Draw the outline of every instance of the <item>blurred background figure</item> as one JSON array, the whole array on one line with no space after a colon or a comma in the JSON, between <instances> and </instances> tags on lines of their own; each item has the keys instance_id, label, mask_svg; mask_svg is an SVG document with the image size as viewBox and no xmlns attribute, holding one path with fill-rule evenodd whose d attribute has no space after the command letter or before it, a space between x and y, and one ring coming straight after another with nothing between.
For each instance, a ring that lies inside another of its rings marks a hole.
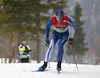
<instances>
[{"instance_id":1,"label":"blurred background figure","mask_svg":"<svg viewBox=\"0 0 100 78\"><path fill-rule=\"evenodd\" d=\"M26 44L26 39L22 39L22 42L19 47L19 58L18 62L21 61L21 63L28 63L29 61L31 51L30 47Z\"/></svg>"}]
</instances>

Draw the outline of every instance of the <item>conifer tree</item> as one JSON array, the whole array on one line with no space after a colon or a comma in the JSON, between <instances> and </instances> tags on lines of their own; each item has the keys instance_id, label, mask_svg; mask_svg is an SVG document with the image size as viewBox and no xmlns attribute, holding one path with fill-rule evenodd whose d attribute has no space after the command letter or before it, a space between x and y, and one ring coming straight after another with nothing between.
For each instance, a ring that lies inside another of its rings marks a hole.
<instances>
[{"instance_id":1,"label":"conifer tree","mask_svg":"<svg viewBox=\"0 0 100 78\"><path fill-rule=\"evenodd\" d=\"M73 21L75 23L76 27L75 35L73 40L73 44L72 45L74 53L78 55L82 55L89 49L87 48L86 47L87 43L84 42L85 38L85 35L87 34L83 33L83 23L84 25L85 21L83 21L80 19L82 15L82 9L80 4L78 3L80 2L77 2L74 9L74 15L72 15ZM67 54L70 55L71 53L69 45L67 45L68 50L67 48Z\"/></svg>"},{"instance_id":2,"label":"conifer tree","mask_svg":"<svg viewBox=\"0 0 100 78\"><path fill-rule=\"evenodd\" d=\"M5 17L8 19L6 21L5 19L2 29L3 31L2 36L9 37L7 38L11 41L13 41L13 38L16 38L16 35L18 39L21 39L23 37L27 38L29 41L29 39L37 41L36 42L36 47L37 45L36 52L36 58L38 59L36 59L38 63L39 63L41 59L40 54L41 56L41 34L44 34L45 32L45 28L41 26L45 25L46 26L48 19L49 21L50 16L48 16L50 13L49 9L51 9L49 6L48 2L50 2L52 7L52 8L52 10L53 8L55 13L55 9L61 8L65 7L65 2L61 0L57 1L59 0L46 0L48 1L44 0L3 0L3 9L5 12L5 14L9 15L9 18ZM1 22L2 20L2 19L0 20Z\"/></svg>"}]
</instances>

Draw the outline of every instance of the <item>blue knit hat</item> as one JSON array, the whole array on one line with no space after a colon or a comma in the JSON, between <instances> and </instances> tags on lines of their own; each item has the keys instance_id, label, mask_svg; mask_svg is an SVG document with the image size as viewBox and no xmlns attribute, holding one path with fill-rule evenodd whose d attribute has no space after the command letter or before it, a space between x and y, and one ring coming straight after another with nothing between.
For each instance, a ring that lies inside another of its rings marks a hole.
<instances>
[{"instance_id":1,"label":"blue knit hat","mask_svg":"<svg viewBox=\"0 0 100 78\"><path fill-rule=\"evenodd\" d=\"M56 15L61 14L63 15L63 10L61 9L57 9L55 12Z\"/></svg>"},{"instance_id":2,"label":"blue knit hat","mask_svg":"<svg viewBox=\"0 0 100 78\"><path fill-rule=\"evenodd\" d=\"M22 41L26 41L26 39L22 39Z\"/></svg>"}]
</instances>

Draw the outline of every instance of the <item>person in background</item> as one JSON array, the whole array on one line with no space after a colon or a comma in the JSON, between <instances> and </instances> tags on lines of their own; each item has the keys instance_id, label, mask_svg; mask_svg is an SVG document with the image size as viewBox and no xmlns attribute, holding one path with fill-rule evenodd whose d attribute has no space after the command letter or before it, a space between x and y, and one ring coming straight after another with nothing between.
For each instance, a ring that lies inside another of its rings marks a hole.
<instances>
[{"instance_id":1,"label":"person in background","mask_svg":"<svg viewBox=\"0 0 100 78\"><path fill-rule=\"evenodd\" d=\"M61 9L57 9L55 13L56 14L52 16L49 20L46 27L46 46L48 46L49 47L46 53L44 61L44 63L41 67L40 66L38 70L40 71L44 71L46 68L48 63L51 56L51 54L57 42L58 42L58 60L57 67L57 71L61 71L61 65L64 51L63 48L64 44L68 41L68 42L71 46L73 39L76 27L75 25L68 16L63 14L63 10ZM52 31L52 35L50 39L50 44L49 41L49 31L51 26L55 27L54 28L53 33ZM70 39L69 37L69 33L68 26L70 26L72 28L71 33Z\"/></svg>"},{"instance_id":2,"label":"person in background","mask_svg":"<svg viewBox=\"0 0 100 78\"><path fill-rule=\"evenodd\" d=\"M26 43L26 39L22 39L22 43L19 45L19 56L21 63L29 63L30 53L31 53L31 49Z\"/></svg>"}]
</instances>

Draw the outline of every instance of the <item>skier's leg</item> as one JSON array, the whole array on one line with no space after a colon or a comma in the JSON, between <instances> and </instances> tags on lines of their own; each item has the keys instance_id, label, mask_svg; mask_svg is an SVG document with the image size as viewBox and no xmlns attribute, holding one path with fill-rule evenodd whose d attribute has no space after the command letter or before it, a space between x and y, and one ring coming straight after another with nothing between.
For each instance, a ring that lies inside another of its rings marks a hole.
<instances>
[{"instance_id":1,"label":"skier's leg","mask_svg":"<svg viewBox=\"0 0 100 78\"><path fill-rule=\"evenodd\" d=\"M57 41L58 40L52 39L50 40L50 44L45 56L45 60L43 61L48 62L51 56L51 52L52 53L54 48Z\"/></svg>"},{"instance_id":2,"label":"skier's leg","mask_svg":"<svg viewBox=\"0 0 100 78\"><path fill-rule=\"evenodd\" d=\"M61 61L62 63L63 51L64 53L63 47L66 42L67 42L67 38L66 37L62 37L59 42L58 45L58 50L59 48L58 53L58 61Z\"/></svg>"},{"instance_id":3,"label":"skier's leg","mask_svg":"<svg viewBox=\"0 0 100 78\"><path fill-rule=\"evenodd\" d=\"M57 41L55 38L51 38L49 47L46 53L44 63L39 69L39 71L44 71L46 69L47 65L48 62L51 56L51 54L54 48Z\"/></svg>"},{"instance_id":4,"label":"skier's leg","mask_svg":"<svg viewBox=\"0 0 100 78\"><path fill-rule=\"evenodd\" d=\"M58 49L59 47L58 54L58 59L57 70L61 71L61 64L63 56L63 51L64 53L63 47L64 45L67 41L68 37L67 36L63 36L60 40L58 44Z\"/></svg>"}]
</instances>

